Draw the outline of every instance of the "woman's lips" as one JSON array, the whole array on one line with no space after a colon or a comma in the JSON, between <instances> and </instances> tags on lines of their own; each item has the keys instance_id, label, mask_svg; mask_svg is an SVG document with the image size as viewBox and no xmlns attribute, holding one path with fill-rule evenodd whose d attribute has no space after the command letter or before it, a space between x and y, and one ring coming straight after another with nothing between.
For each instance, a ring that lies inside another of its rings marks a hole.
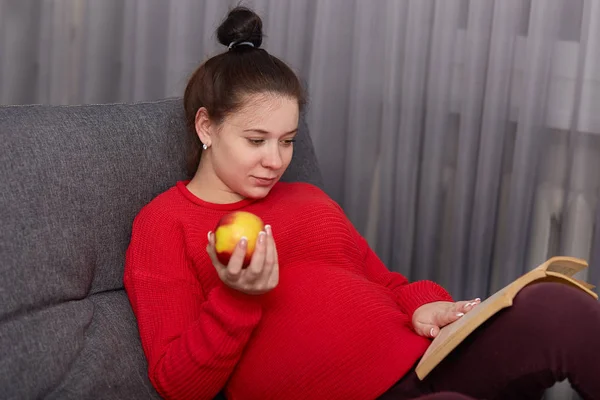
<instances>
[{"instance_id":1,"label":"woman's lips","mask_svg":"<svg viewBox=\"0 0 600 400\"><path fill-rule=\"evenodd\" d=\"M259 177L253 176L252 178L254 179L255 183L259 186L269 186L273 184L275 182L276 178L271 178Z\"/></svg>"}]
</instances>

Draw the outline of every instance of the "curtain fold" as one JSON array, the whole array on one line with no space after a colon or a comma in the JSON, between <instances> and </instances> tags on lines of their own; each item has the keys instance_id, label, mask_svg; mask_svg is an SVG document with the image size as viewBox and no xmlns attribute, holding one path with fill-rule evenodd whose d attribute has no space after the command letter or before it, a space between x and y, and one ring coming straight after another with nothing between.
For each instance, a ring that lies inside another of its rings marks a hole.
<instances>
[{"instance_id":1,"label":"curtain fold","mask_svg":"<svg viewBox=\"0 0 600 400\"><path fill-rule=\"evenodd\" d=\"M480 267L489 264L489 258L485 260L477 260L473 250L486 247L485 242L481 241L482 235L472 237L470 233L476 231L479 225L474 225L472 211L478 199L475 194L480 158L481 133L485 106L486 81L490 67L490 43L494 10L494 1L472 2L469 8L464 34L460 30L458 35L465 35L455 54L454 66L457 76L453 81L453 103L451 107L460 113L460 124L455 142L458 149L454 183L450 188L449 207L451 233L448 232L444 254L446 262L441 265L442 271L446 271L445 280L459 292L467 292L468 296L477 297L472 287L485 287L489 269ZM460 92L464 92L464 101L460 100ZM484 209L491 209L488 203Z\"/></svg>"},{"instance_id":2,"label":"curtain fold","mask_svg":"<svg viewBox=\"0 0 600 400\"><path fill-rule=\"evenodd\" d=\"M593 270L582 275L600 285L600 243L598 239L600 143L600 6L597 0L259 0L243 2L262 14L266 36L263 47L288 61L307 85L309 96L308 120L328 191L342 206L388 267L415 279L433 279L445 285L455 297L485 296L554 254L564 254L590 259ZM67 104L145 101L181 95L188 77L199 63L225 48L217 43L214 31L236 0L0 0L0 100L2 104Z\"/></svg>"}]
</instances>

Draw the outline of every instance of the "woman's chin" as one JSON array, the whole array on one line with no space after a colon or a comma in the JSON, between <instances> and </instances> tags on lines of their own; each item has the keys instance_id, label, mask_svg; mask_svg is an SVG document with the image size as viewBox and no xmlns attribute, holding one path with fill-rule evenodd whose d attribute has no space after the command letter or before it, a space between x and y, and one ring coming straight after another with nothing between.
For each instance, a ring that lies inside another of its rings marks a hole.
<instances>
[{"instance_id":1,"label":"woman's chin","mask_svg":"<svg viewBox=\"0 0 600 400\"><path fill-rule=\"evenodd\" d=\"M272 188L272 186L267 187L261 186L263 187L255 187L257 186L249 188L245 191L245 195L244 197L252 199L257 200L261 199L267 196Z\"/></svg>"}]
</instances>

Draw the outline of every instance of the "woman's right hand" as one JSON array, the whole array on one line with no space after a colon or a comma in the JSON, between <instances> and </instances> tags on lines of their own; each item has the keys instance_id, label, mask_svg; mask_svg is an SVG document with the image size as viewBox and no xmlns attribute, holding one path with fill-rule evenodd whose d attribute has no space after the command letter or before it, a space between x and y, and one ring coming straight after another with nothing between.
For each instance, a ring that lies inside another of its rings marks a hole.
<instances>
[{"instance_id":1,"label":"woman's right hand","mask_svg":"<svg viewBox=\"0 0 600 400\"><path fill-rule=\"evenodd\" d=\"M276 287L279 281L279 269L277 252L270 225L265 225L265 231L260 232L250 264L247 268L242 268L244 258L246 253L247 239L240 240L234 250L227 266L220 263L216 255L214 232L208 232L208 240L207 251L214 266L221 280L228 286L234 289L247 294L256 295L265 293Z\"/></svg>"}]
</instances>

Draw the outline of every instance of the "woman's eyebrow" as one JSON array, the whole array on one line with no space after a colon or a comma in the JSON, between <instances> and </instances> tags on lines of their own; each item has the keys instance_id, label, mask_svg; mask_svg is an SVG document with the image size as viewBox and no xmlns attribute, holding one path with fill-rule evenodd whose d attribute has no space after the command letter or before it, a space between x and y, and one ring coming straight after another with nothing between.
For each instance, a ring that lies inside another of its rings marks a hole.
<instances>
[{"instance_id":1,"label":"woman's eyebrow","mask_svg":"<svg viewBox=\"0 0 600 400\"><path fill-rule=\"evenodd\" d=\"M242 132L253 132L266 135L270 134L270 132L263 129L253 128L249 129L246 129ZM282 135L287 135L295 133L299 130L298 129L294 129L294 130L287 132Z\"/></svg>"}]
</instances>

